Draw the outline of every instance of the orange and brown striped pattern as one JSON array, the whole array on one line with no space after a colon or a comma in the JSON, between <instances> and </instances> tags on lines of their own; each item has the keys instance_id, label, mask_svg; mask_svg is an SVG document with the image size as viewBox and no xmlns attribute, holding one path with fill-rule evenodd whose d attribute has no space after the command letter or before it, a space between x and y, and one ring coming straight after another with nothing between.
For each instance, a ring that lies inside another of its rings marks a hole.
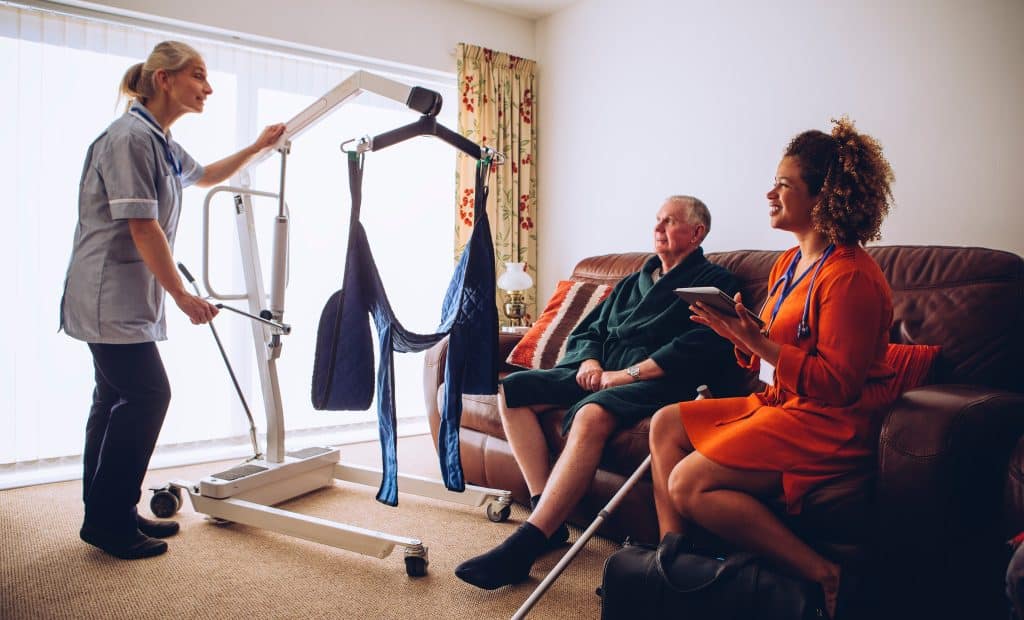
<instances>
[{"instance_id":1,"label":"orange and brown striped pattern","mask_svg":"<svg viewBox=\"0 0 1024 620\"><path fill-rule=\"evenodd\" d=\"M587 314L606 298L611 291L611 286L565 280L559 282L553 295L537 320L511 352L506 361L510 364L529 369L548 369L555 366L565 353L568 336Z\"/></svg>"}]
</instances>

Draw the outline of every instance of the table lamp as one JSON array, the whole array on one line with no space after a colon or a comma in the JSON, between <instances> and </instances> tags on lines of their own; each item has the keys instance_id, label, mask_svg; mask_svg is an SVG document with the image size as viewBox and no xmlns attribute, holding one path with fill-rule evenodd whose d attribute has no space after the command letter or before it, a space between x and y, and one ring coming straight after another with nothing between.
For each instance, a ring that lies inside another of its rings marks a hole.
<instances>
[{"instance_id":1,"label":"table lamp","mask_svg":"<svg viewBox=\"0 0 1024 620\"><path fill-rule=\"evenodd\" d=\"M517 327L525 325L523 318L526 314L526 305L523 291L530 289L533 284L532 278L525 270L525 263L519 262L505 262L506 269L497 280L497 287L505 291L506 299L504 306L504 312L511 326Z\"/></svg>"}]
</instances>

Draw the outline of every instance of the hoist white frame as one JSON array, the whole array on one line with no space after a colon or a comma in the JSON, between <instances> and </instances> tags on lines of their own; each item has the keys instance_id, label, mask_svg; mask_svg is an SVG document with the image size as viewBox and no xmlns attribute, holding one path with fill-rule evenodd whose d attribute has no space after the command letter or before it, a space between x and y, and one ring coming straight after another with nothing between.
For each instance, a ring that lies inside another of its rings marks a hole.
<instances>
[{"instance_id":1,"label":"hoist white frame","mask_svg":"<svg viewBox=\"0 0 1024 620\"><path fill-rule=\"evenodd\" d=\"M418 577L426 573L427 549L417 538L401 537L275 508L276 504L333 484L334 479L376 486L381 480L381 470L340 463L340 450L325 445L285 453L285 428L277 365L285 329L252 320L252 331L267 423L265 455L219 473L202 478L198 484L175 480L157 493L170 493L180 502L181 490L186 491L196 511L221 521L242 523L380 558L388 556L396 545L404 547L407 574ZM288 211L285 200L286 162L293 140L316 123L366 91L400 102L430 117L440 109L440 95L364 71L357 71L287 122L285 131L277 146L252 162L251 166L279 152L281 159L279 192L267 192L250 189L245 170L230 185L213 188L207 195L204 211L203 283L211 297L220 300L247 300L249 312L282 324L288 266ZM211 197L224 191L233 194L246 294L223 294L210 285L208 254ZM449 492L439 480L400 474L398 479L401 492L473 506L487 505L487 515L493 522L507 519L512 499L509 491L467 485L464 493ZM252 206L252 197L277 198L279 206L274 222L270 295L265 291ZM438 97L428 111L419 97L425 93Z\"/></svg>"}]
</instances>

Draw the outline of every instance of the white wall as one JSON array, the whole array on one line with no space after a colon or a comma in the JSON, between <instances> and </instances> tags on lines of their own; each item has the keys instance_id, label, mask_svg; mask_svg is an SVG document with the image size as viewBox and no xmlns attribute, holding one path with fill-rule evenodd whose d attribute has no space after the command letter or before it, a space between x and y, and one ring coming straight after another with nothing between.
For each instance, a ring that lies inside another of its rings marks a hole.
<instances>
[{"instance_id":1,"label":"white wall","mask_svg":"<svg viewBox=\"0 0 1024 620\"><path fill-rule=\"evenodd\" d=\"M545 298L581 257L604 252L650 249L653 215L663 197L676 193L697 194L710 205L715 219L707 250L788 247L790 236L768 229L764 198L782 150L793 135L808 128L829 129L829 118L846 113L881 141L896 173L896 207L884 225L882 243L980 245L1024 254L1024 206L1014 190L1020 147L1024 142L1024 4L1019 0L775 0L721 0L713 3L690 0L582 0L536 23L456 0L308 0L291 2L230 0L104 0L108 6L451 73L456 69L452 51L459 40L539 60L540 185L539 296Z\"/></svg>"},{"instance_id":2,"label":"white wall","mask_svg":"<svg viewBox=\"0 0 1024 620\"><path fill-rule=\"evenodd\" d=\"M663 197L679 192L703 197L713 212L713 227L705 249L783 248L793 244L790 235L768 229L765 195L784 147L793 135L810 127L828 131L830 117L846 113L882 144L894 170L896 207L882 228L884 244L980 245L1024 254L1024 204L1018 192L1024 129L1024 3L1019 0L780 0L772 1L584 0L538 23L540 160L539 257L541 298L584 256L613 251L643 251L650 248L653 216Z\"/></svg>"},{"instance_id":3,"label":"white wall","mask_svg":"<svg viewBox=\"0 0 1024 620\"><path fill-rule=\"evenodd\" d=\"M270 0L102 0L91 2L65 0L68 4L103 5L117 9L207 26L232 32L238 32L449 73L455 73L454 51L457 43L467 42L529 58L534 58L534 26L532 21L456 0Z\"/></svg>"}]
</instances>

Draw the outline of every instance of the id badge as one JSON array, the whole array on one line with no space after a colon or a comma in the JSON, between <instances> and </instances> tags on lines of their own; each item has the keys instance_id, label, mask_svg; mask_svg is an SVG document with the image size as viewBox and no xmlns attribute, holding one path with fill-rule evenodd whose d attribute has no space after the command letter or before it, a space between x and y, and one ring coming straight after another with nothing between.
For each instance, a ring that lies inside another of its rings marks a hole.
<instances>
[{"instance_id":1,"label":"id badge","mask_svg":"<svg viewBox=\"0 0 1024 620\"><path fill-rule=\"evenodd\" d=\"M760 381L770 386L774 385L775 377L775 367L770 363L762 359L759 365L759 373L758 377Z\"/></svg>"}]
</instances>

